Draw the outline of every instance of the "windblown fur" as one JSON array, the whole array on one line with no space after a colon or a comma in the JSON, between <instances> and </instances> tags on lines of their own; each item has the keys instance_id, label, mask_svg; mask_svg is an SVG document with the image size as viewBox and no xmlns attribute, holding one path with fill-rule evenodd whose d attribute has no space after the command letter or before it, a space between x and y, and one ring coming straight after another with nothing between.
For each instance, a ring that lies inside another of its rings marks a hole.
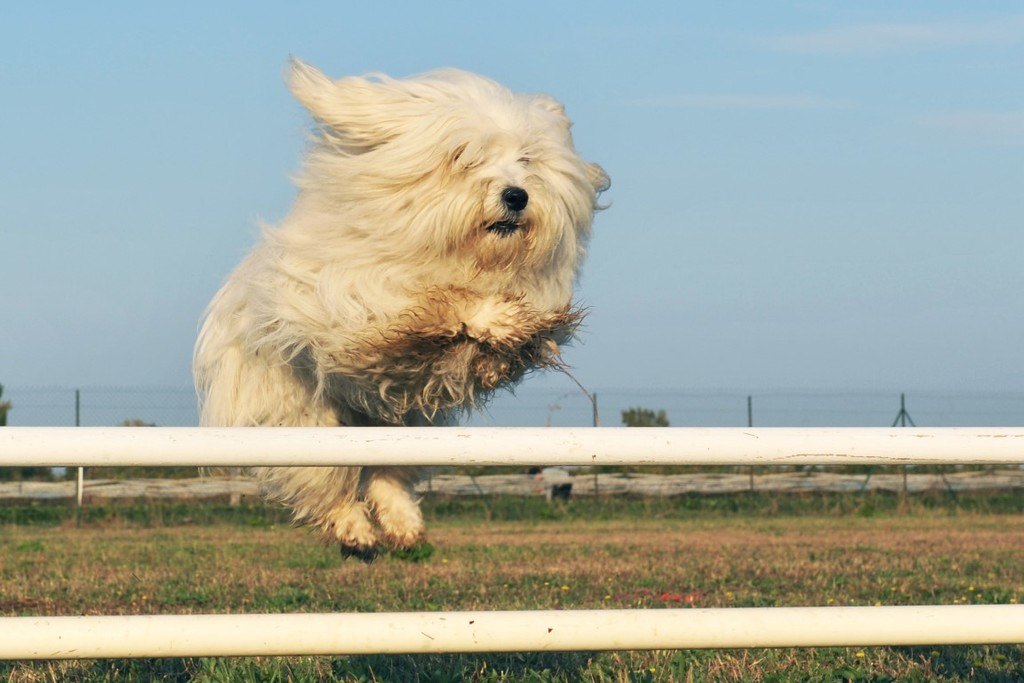
<instances>
[{"instance_id":1,"label":"windblown fur","mask_svg":"<svg viewBox=\"0 0 1024 683\"><path fill-rule=\"evenodd\" d=\"M262 239L211 302L195 348L194 369L204 425L358 426L447 424L500 388L513 385L532 369L559 364L559 348L572 338L582 316L571 300L599 195L609 184L604 171L576 155L562 106L547 96L514 94L484 77L449 69L400 81L381 75L332 81L311 66L292 61L290 90L317 120L294 207L280 225L265 230ZM268 468L255 468L269 496L291 507L297 520L319 527L325 536L356 552L371 552L379 543L403 548L421 539L424 524L412 491L417 472L404 468Z\"/></svg>"}]
</instances>

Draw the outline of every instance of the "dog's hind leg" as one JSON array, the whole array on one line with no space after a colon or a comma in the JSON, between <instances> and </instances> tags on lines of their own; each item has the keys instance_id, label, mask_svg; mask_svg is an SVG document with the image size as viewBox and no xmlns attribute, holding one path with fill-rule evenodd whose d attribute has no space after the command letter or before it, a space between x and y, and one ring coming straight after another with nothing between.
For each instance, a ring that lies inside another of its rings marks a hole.
<instances>
[{"instance_id":1,"label":"dog's hind leg","mask_svg":"<svg viewBox=\"0 0 1024 683\"><path fill-rule=\"evenodd\" d=\"M204 393L202 420L204 425L229 426L263 425L297 427L337 427L339 422L336 410L314 394L309 383L304 381L287 365L244 353L235 345L214 353L202 354L196 370ZM378 537L368 507L360 498L361 467L256 467L251 470L259 480L266 498L285 504L292 509L294 520L318 528L325 539L336 542L360 556L377 545Z\"/></svg>"},{"instance_id":2,"label":"dog's hind leg","mask_svg":"<svg viewBox=\"0 0 1024 683\"><path fill-rule=\"evenodd\" d=\"M367 504L361 501L355 501L349 506L337 508L331 511L332 516L328 533L332 533L342 546L342 553L356 556L365 559L372 559L378 542L378 535L373 523Z\"/></svg>"},{"instance_id":3,"label":"dog's hind leg","mask_svg":"<svg viewBox=\"0 0 1024 683\"><path fill-rule=\"evenodd\" d=\"M379 541L368 506L358 497L359 485L362 468L352 467L273 467L256 470L267 496L284 503L292 509L295 521L318 528L325 539L337 542L357 555L370 551Z\"/></svg>"},{"instance_id":4,"label":"dog's hind leg","mask_svg":"<svg viewBox=\"0 0 1024 683\"><path fill-rule=\"evenodd\" d=\"M363 484L364 498L371 509L386 543L394 548L409 548L422 539L424 532L424 522L421 510L414 494L413 487L418 477L418 471L414 468L375 467L363 469Z\"/></svg>"}]
</instances>

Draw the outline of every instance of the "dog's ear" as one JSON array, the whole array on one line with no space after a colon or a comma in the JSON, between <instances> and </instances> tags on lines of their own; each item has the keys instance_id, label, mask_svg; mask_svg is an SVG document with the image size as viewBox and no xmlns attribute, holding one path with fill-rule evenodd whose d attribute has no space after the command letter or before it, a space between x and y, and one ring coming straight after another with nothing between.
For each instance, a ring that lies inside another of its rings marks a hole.
<instances>
[{"instance_id":1,"label":"dog's ear","mask_svg":"<svg viewBox=\"0 0 1024 683\"><path fill-rule=\"evenodd\" d=\"M289 60L289 67L286 75L288 86L294 97L314 115L319 118L328 113L333 106L335 91L334 82L316 68L303 62L293 55Z\"/></svg>"},{"instance_id":2,"label":"dog's ear","mask_svg":"<svg viewBox=\"0 0 1024 683\"><path fill-rule=\"evenodd\" d=\"M314 67L292 57L287 77L290 90L295 97L315 118L342 138L351 151L366 151L394 137L400 117L396 116L399 106L409 96L395 87L395 82L382 76L379 80L357 77L349 77L334 81Z\"/></svg>"},{"instance_id":3,"label":"dog's ear","mask_svg":"<svg viewBox=\"0 0 1024 683\"><path fill-rule=\"evenodd\" d=\"M535 96L535 101L540 107L557 115L563 118L567 118L564 106L560 102L545 94L540 94Z\"/></svg>"},{"instance_id":4,"label":"dog's ear","mask_svg":"<svg viewBox=\"0 0 1024 683\"><path fill-rule=\"evenodd\" d=\"M610 178L601 166L595 163L588 163L586 166L588 179L589 179L596 193L601 193L609 189L611 184Z\"/></svg>"}]
</instances>

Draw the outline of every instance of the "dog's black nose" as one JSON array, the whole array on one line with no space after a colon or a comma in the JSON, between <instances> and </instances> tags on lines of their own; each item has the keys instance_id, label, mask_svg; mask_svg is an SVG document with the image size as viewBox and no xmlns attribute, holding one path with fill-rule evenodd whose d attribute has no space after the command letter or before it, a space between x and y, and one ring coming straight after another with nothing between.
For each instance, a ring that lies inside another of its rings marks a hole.
<instances>
[{"instance_id":1,"label":"dog's black nose","mask_svg":"<svg viewBox=\"0 0 1024 683\"><path fill-rule=\"evenodd\" d=\"M505 189L502 193L501 197L502 201L509 210L516 212L522 211L527 205L529 197L528 193L522 188L513 186Z\"/></svg>"}]
</instances>

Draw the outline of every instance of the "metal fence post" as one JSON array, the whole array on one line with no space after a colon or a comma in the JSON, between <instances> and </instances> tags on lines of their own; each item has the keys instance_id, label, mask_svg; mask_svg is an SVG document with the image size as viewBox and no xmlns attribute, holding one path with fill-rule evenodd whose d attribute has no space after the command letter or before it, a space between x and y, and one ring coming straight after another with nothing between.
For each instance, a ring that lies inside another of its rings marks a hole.
<instances>
[{"instance_id":1,"label":"metal fence post","mask_svg":"<svg viewBox=\"0 0 1024 683\"><path fill-rule=\"evenodd\" d=\"M84 476L84 467L77 467L76 492L77 507L81 509L83 502ZM80 413L80 390L75 388L75 427L81 426Z\"/></svg>"},{"instance_id":2,"label":"metal fence post","mask_svg":"<svg viewBox=\"0 0 1024 683\"><path fill-rule=\"evenodd\" d=\"M748 427L753 427L752 397L752 395L747 395L747 409ZM752 465L749 470L749 488L750 492L754 492L754 468Z\"/></svg>"},{"instance_id":3,"label":"metal fence post","mask_svg":"<svg viewBox=\"0 0 1024 683\"><path fill-rule=\"evenodd\" d=\"M600 421L598 405L598 397L597 393L592 393L590 397L592 404L593 427L600 427ZM595 467L593 482L594 484L594 495L595 499L599 499L599 486L598 473Z\"/></svg>"}]
</instances>

